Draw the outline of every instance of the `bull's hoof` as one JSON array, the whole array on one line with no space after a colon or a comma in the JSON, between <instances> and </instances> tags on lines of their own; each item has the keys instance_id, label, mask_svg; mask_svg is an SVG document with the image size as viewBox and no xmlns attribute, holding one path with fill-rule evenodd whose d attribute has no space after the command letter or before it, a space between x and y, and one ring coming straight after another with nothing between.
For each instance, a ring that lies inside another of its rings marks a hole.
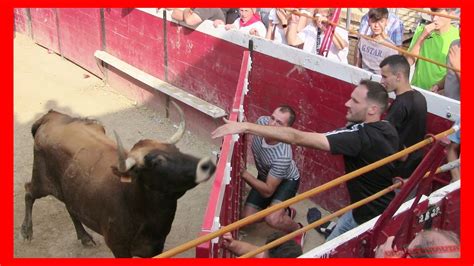
<instances>
[{"instance_id":1,"label":"bull's hoof","mask_svg":"<svg viewBox=\"0 0 474 266\"><path fill-rule=\"evenodd\" d=\"M24 240L30 242L31 242L33 233L33 230L31 225L27 226L29 225L22 224L21 229L21 234Z\"/></svg>"},{"instance_id":2,"label":"bull's hoof","mask_svg":"<svg viewBox=\"0 0 474 266\"><path fill-rule=\"evenodd\" d=\"M80 238L82 239L80 239L83 246L88 247L96 246L97 245L93 239L89 234L85 234Z\"/></svg>"}]
</instances>

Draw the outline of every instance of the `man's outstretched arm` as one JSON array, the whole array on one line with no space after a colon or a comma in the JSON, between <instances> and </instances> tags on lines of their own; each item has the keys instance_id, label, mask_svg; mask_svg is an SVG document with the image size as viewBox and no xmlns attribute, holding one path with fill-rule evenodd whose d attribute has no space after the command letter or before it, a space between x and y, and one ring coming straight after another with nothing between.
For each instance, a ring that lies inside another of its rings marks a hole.
<instances>
[{"instance_id":1,"label":"man's outstretched arm","mask_svg":"<svg viewBox=\"0 0 474 266\"><path fill-rule=\"evenodd\" d=\"M225 124L219 127L211 133L212 138L216 138L231 134L235 134L246 133L274 139L285 143L314 148L326 151L330 151L330 146L327 138L324 134L313 132L305 132L289 127L285 127L265 126L247 122L236 122L230 121L224 118Z\"/></svg>"}]
</instances>

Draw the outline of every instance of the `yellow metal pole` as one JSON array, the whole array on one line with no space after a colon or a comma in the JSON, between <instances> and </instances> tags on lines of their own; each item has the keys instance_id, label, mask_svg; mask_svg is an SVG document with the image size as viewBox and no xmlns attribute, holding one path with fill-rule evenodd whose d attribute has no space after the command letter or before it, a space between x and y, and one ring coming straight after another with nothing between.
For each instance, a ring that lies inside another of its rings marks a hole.
<instances>
[{"instance_id":1,"label":"yellow metal pole","mask_svg":"<svg viewBox=\"0 0 474 266\"><path fill-rule=\"evenodd\" d=\"M240 258L248 258L253 257L258 254L266 250L270 249L279 245L293 238L302 233L317 227L329 221L334 218L339 216L350 210L354 209L378 198L392 191L397 188L398 188L403 184L400 182L398 182L393 185L370 196L353 204L347 206L312 223L296 231L290 233L284 236L266 244L251 252L249 252L239 257ZM437 168L436 174L441 173L441 168ZM427 172L423 178L429 177L430 172Z\"/></svg>"},{"instance_id":2,"label":"yellow metal pole","mask_svg":"<svg viewBox=\"0 0 474 266\"><path fill-rule=\"evenodd\" d=\"M430 15L434 15L438 16L452 19L456 20L460 20L460 18L459 17L446 14L441 13L439 12L435 12L423 9L417 8L405 8L407 9L422 13L425 13Z\"/></svg>"}]
</instances>

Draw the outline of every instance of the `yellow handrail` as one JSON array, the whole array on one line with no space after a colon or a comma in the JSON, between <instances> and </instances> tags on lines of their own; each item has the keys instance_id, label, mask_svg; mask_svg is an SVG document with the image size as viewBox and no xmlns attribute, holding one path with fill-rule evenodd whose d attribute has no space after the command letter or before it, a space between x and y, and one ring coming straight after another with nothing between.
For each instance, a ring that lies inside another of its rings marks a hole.
<instances>
[{"instance_id":1,"label":"yellow handrail","mask_svg":"<svg viewBox=\"0 0 474 266\"><path fill-rule=\"evenodd\" d=\"M405 8L407 9L422 13L425 13L431 15L436 15L442 17L448 18L456 20L460 20L460 18L459 17L446 14L445 14L438 12L429 11L424 9L416 8Z\"/></svg>"},{"instance_id":2,"label":"yellow handrail","mask_svg":"<svg viewBox=\"0 0 474 266\"><path fill-rule=\"evenodd\" d=\"M348 211L354 209L378 198L392 191L397 188L398 188L403 184L400 182L398 182L393 185L372 195L353 204L347 206L316 221L286 235L273 241L266 244L253 251L246 253L238 258L248 258L253 257L259 253L277 246L289 240L302 233L312 229L325 223L338 216L343 214ZM442 172L441 167L437 169L436 174ZM423 178L429 177L430 172L427 172Z\"/></svg>"}]
</instances>

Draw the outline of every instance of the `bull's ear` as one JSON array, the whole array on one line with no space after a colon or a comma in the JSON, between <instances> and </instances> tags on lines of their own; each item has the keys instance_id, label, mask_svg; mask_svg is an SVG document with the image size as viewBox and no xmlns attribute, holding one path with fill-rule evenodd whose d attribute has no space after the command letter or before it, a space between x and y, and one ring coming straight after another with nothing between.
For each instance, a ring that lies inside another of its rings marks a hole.
<instances>
[{"instance_id":1,"label":"bull's ear","mask_svg":"<svg viewBox=\"0 0 474 266\"><path fill-rule=\"evenodd\" d=\"M125 160L125 167L124 171L122 171L120 170L120 166L111 166L112 170L113 173L119 177L126 177L130 176L130 169L132 169L136 164L136 160L130 157Z\"/></svg>"},{"instance_id":2,"label":"bull's ear","mask_svg":"<svg viewBox=\"0 0 474 266\"><path fill-rule=\"evenodd\" d=\"M120 181L123 183L130 183L132 182L132 178L131 177L128 173L124 173L120 172L117 166L111 166L113 172L116 176L120 177Z\"/></svg>"}]
</instances>

